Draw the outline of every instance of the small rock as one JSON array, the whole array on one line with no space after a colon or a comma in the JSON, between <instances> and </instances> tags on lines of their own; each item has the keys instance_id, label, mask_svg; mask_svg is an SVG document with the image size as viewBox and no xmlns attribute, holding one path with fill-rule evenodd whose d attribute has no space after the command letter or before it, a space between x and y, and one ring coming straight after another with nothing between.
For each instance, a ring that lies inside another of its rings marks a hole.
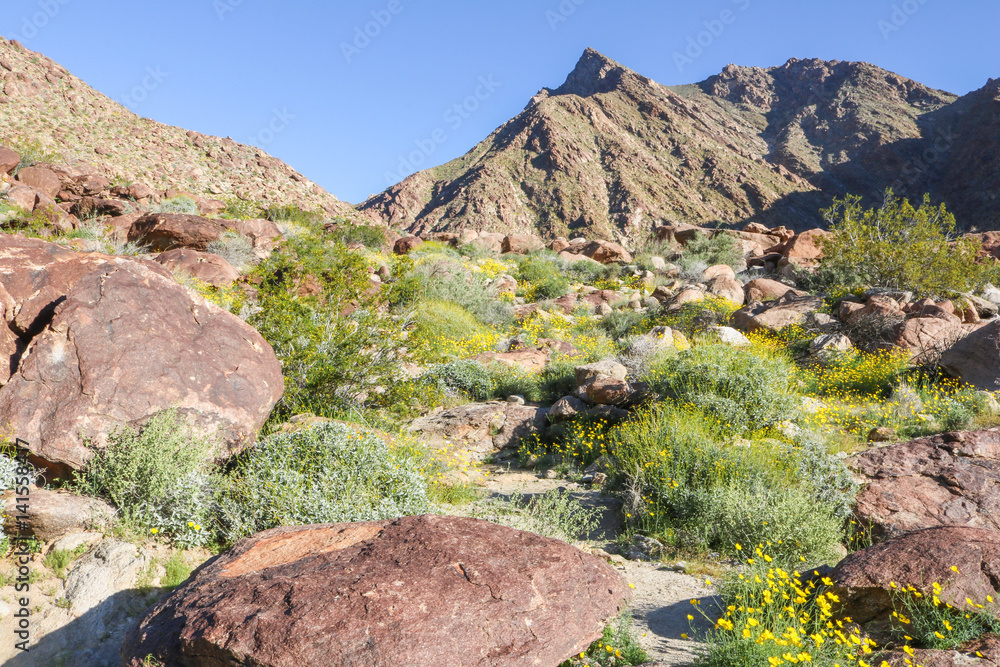
<instances>
[{"instance_id":1,"label":"small rock","mask_svg":"<svg viewBox=\"0 0 1000 667\"><path fill-rule=\"evenodd\" d=\"M524 397L519 395L512 395L507 398L507 402L511 404L524 406L526 402Z\"/></svg>"},{"instance_id":2,"label":"small rock","mask_svg":"<svg viewBox=\"0 0 1000 667\"><path fill-rule=\"evenodd\" d=\"M875 427L868 433L868 442L879 443L892 442L897 440L897 434L891 427Z\"/></svg>"}]
</instances>

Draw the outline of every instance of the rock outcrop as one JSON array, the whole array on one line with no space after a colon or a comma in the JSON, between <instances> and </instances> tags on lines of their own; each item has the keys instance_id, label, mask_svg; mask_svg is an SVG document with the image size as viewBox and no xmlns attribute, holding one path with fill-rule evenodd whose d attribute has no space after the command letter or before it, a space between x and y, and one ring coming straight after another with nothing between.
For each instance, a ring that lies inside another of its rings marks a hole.
<instances>
[{"instance_id":1,"label":"rock outcrop","mask_svg":"<svg viewBox=\"0 0 1000 667\"><path fill-rule=\"evenodd\" d=\"M169 665L253 664L262 667L301 667L339 664L375 667L465 665L498 667L529 664L552 667L587 648L630 595L622 577L606 563L562 542L476 520L429 515L388 521L278 528L248 538L199 569L193 578L155 606L129 634L122 648L123 665L140 667L147 655Z\"/></svg>"},{"instance_id":2,"label":"rock outcrop","mask_svg":"<svg viewBox=\"0 0 1000 667\"><path fill-rule=\"evenodd\" d=\"M856 501L856 513L860 521L871 528L873 537L880 539L896 537L912 531L937 526L970 526L1000 530L1000 428L982 431L947 433L866 451L849 459L848 465L864 478L864 486Z\"/></svg>"},{"instance_id":3,"label":"rock outcrop","mask_svg":"<svg viewBox=\"0 0 1000 667\"><path fill-rule=\"evenodd\" d=\"M0 240L0 296L4 317L0 338L10 374L0 390L0 420L27 442L32 456L56 468L80 468L90 455L86 441L101 447L110 431L124 424L140 426L160 411L175 408L198 429L220 436L230 454L249 444L284 390L280 365L268 343L248 324L180 287L162 266L152 261L71 252L57 245L18 236L1 235Z\"/></svg>"}]
</instances>

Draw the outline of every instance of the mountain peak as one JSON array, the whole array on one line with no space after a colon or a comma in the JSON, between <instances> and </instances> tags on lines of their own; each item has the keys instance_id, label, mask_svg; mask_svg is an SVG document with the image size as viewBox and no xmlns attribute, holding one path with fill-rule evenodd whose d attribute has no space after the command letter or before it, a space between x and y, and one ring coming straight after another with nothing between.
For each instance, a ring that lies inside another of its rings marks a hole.
<instances>
[{"instance_id":1,"label":"mountain peak","mask_svg":"<svg viewBox=\"0 0 1000 667\"><path fill-rule=\"evenodd\" d=\"M569 75L563 85L551 92L555 95L576 95L582 97L588 97L596 94L611 92L619 88L623 77L628 74L633 74L630 70L592 48L588 47L584 52L574 69Z\"/></svg>"}]
</instances>

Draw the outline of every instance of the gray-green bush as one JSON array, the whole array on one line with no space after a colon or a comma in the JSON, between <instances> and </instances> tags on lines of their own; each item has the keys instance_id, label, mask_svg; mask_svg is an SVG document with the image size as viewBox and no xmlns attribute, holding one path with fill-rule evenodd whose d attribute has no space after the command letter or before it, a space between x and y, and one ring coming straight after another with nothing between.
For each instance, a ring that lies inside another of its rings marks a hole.
<instances>
[{"instance_id":1,"label":"gray-green bush","mask_svg":"<svg viewBox=\"0 0 1000 667\"><path fill-rule=\"evenodd\" d=\"M169 199L165 199L156 206L152 208L153 212L195 215L199 215L199 209L197 203L189 197L185 196L178 196Z\"/></svg>"},{"instance_id":2,"label":"gray-green bush","mask_svg":"<svg viewBox=\"0 0 1000 667\"><path fill-rule=\"evenodd\" d=\"M106 447L96 449L83 470L76 474L73 485L84 494L107 497L116 507L126 526L147 530L170 538L182 546L202 545L210 542L215 536L213 491L214 481L211 471L211 441L195 434L173 409L156 414L140 431L124 426L110 433Z\"/></svg>"},{"instance_id":3,"label":"gray-green bush","mask_svg":"<svg viewBox=\"0 0 1000 667\"><path fill-rule=\"evenodd\" d=\"M796 403L791 382L793 367L790 361L777 354L765 355L720 344L701 344L670 357L665 357L653 364L647 378L655 392L680 402L694 405L717 417L727 429L743 433L765 428L788 417Z\"/></svg>"},{"instance_id":4,"label":"gray-green bush","mask_svg":"<svg viewBox=\"0 0 1000 667\"><path fill-rule=\"evenodd\" d=\"M426 482L416 468L416 463L402 451L389 447L383 439L370 432L355 430L341 423L329 422L296 432L272 435L239 456L235 465L222 481L218 499L225 538L232 541L278 526L377 520L424 513L429 507Z\"/></svg>"}]
</instances>

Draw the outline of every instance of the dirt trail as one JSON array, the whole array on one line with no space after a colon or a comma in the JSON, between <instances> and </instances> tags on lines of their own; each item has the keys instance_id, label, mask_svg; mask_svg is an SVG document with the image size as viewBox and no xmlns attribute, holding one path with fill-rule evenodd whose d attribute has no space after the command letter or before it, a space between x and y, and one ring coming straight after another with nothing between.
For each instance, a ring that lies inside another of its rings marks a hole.
<instances>
[{"instance_id":1,"label":"dirt trail","mask_svg":"<svg viewBox=\"0 0 1000 667\"><path fill-rule=\"evenodd\" d=\"M634 585L634 595L632 611L635 629L652 662L677 667L693 665L700 643L680 637L684 633L691 634L691 623L687 617L691 613L695 618L695 628L702 632L711 625L691 606L691 599L702 599L701 607L711 616L715 591L701 578L670 570L661 563L627 561L616 565L628 582ZM506 472L499 468L490 467L490 471L483 484L491 495L504 496L516 491L524 495L538 494L561 487L587 506L601 508L601 525L591 536L590 545L604 549L610 548L610 541L621 526L617 510L618 499L602 495L599 491L562 479L546 479L529 471L517 470Z\"/></svg>"}]
</instances>

